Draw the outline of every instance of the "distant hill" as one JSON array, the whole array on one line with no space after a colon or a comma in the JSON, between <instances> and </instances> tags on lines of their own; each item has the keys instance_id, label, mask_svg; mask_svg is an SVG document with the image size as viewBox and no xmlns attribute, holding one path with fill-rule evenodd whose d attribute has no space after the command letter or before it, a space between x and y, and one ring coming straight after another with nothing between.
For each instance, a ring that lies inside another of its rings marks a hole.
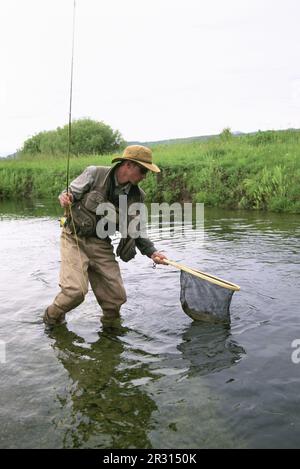
<instances>
[{"instance_id":1,"label":"distant hill","mask_svg":"<svg viewBox=\"0 0 300 469\"><path fill-rule=\"evenodd\" d=\"M0 156L0 158L1 160L6 159L11 159L16 157L17 156L17 152L14 153L10 154L9 154L5 156Z\"/></svg>"},{"instance_id":2,"label":"distant hill","mask_svg":"<svg viewBox=\"0 0 300 469\"><path fill-rule=\"evenodd\" d=\"M181 138L170 139L154 141L134 141L126 142L130 145L145 145L145 146L149 145L149 146L174 144L181 143L188 143L196 141L203 141L218 137L221 134L213 134L211 135L197 136ZM237 132L232 132L233 136L239 136L246 135L246 134L242 132L236 131Z\"/></svg>"},{"instance_id":3,"label":"distant hill","mask_svg":"<svg viewBox=\"0 0 300 469\"><path fill-rule=\"evenodd\" d=\"M129 146L135 144L148 146L165 145L181 143L189 143L197 141L206 141L220 136L220 134L213 134L211 135L195 136L191 137L181 138L169 139L154 141L133 141L127 142ZM271 132L267 130L262 131L258 130L257 131L249 132L233 131L231 132L234 137L240 137L248 135L254 135L260 133ZM271 130L277 133L289 131L292 132L296 132L300 130L300 129L288 128L289 129Z\"/></svg>"}]
</instances>

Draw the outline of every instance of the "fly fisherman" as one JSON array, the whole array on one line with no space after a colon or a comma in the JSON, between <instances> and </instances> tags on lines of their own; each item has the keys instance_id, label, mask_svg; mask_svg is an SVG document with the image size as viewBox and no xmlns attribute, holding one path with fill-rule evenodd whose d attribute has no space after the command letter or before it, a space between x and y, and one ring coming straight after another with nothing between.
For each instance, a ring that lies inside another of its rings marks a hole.
<instances>
[{"instance_id":1,"label":"fly fisherman","mask_svg":"<svg viewBox=\"0 0 300 469\"><path fill-rule=\"evenodd\" d=\"M118 263L115 258L110 236L116 229L120 230L121 220L125 226L126 235L122 236L116 252L125 262L131 259L136 255L135 247L158 264L164 264L165 255L159 252L146 235L137 237L129 236L128 224L135 219L129 215L132 204L143 204L145 194L138 185L146 176L149 170L157 174L160 170L152 161L152 153L149 148L137 145L131 145L125 149L123 155L113 158L112 162L118 162L114 167L90 166L70 184L69 190L61 193L59 199L61 206L67 210L67 219L61 235L61 257L60 284L61 290L44 313L44 322L49 325L55 325L64 322L65 314L82 303L87 292L89 281L99 304L103 311L103 319L113 319L118 318L121 305L126 302L126 295ZM113 226L99 209L101 206L114 208L117 223ZM127 202L126 222L121 218L120 201Z\"/></svg>"}]
</instances>

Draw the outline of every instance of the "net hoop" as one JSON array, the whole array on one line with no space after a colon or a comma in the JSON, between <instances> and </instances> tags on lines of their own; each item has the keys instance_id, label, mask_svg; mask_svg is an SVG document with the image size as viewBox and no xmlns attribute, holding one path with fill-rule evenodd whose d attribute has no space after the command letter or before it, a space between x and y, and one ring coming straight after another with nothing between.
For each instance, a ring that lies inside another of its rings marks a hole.
<instances>
[{"instance_id":1,"label":"net hoop","mask_svg":"<svg viewBox=\"0 0 300 469\"><path fill-rule=\"evenodd\" d=\"M210 282L217 285L227 289L235 291L239 291L240 289L241 288L237 285L207 273L191 268L168 259L164 259L164 262L167 264L177 268L197 277Z\"/></svg>"}]
</instances>

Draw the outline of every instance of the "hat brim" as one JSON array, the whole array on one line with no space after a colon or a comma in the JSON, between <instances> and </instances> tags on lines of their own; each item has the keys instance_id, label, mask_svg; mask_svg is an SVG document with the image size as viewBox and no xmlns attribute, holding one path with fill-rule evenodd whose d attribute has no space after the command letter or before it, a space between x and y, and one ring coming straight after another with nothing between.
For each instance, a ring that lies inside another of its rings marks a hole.
<instances>
[{"instance_id":1,"label":"hat brim","mask_svg":"<svg viewBox=\"0 0 300 469\"><path fill-rule=\"evenodd\" d=\"M131 161L138 164L143 166L149 170L155 173L159 173L161 171L158 166L153 163L148 163L133 159L133 158L118 156L119 157L115 157L112 159L112 163L119 161L123 161L126 160Z\"/></svg>"}]
</instances>

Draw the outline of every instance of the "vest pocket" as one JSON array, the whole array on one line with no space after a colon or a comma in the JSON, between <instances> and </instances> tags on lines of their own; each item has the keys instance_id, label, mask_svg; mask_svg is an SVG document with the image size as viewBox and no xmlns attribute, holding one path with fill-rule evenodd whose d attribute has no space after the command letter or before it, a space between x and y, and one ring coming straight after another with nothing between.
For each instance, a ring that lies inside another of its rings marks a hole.
<instances>
[{"instance_id":1,"label":"vest pocket","mask_svg":"<svg viewBox=\"0 0 300 469\"><path fill-rule=\"evenodd\" d=\"M84 205L79 201L72 206L72 216L68 216L68 226L71 232L75 233L79 236L95 236L96 232L96 222L97 224L96 216L94 213L86 209Z\"/></svg>"},{"instance_id":2,"label":"vest pocket","mask_svg":"<svg viewBox=\"0 0 300 469\"><path fill-rule=\"evenodd\" d=\"M95 213L99 204L105 201L103 194L98 191L95 190L90 192L84 197L83 204L85 207L87 209Z\"/></svg>"}]
</instances>

